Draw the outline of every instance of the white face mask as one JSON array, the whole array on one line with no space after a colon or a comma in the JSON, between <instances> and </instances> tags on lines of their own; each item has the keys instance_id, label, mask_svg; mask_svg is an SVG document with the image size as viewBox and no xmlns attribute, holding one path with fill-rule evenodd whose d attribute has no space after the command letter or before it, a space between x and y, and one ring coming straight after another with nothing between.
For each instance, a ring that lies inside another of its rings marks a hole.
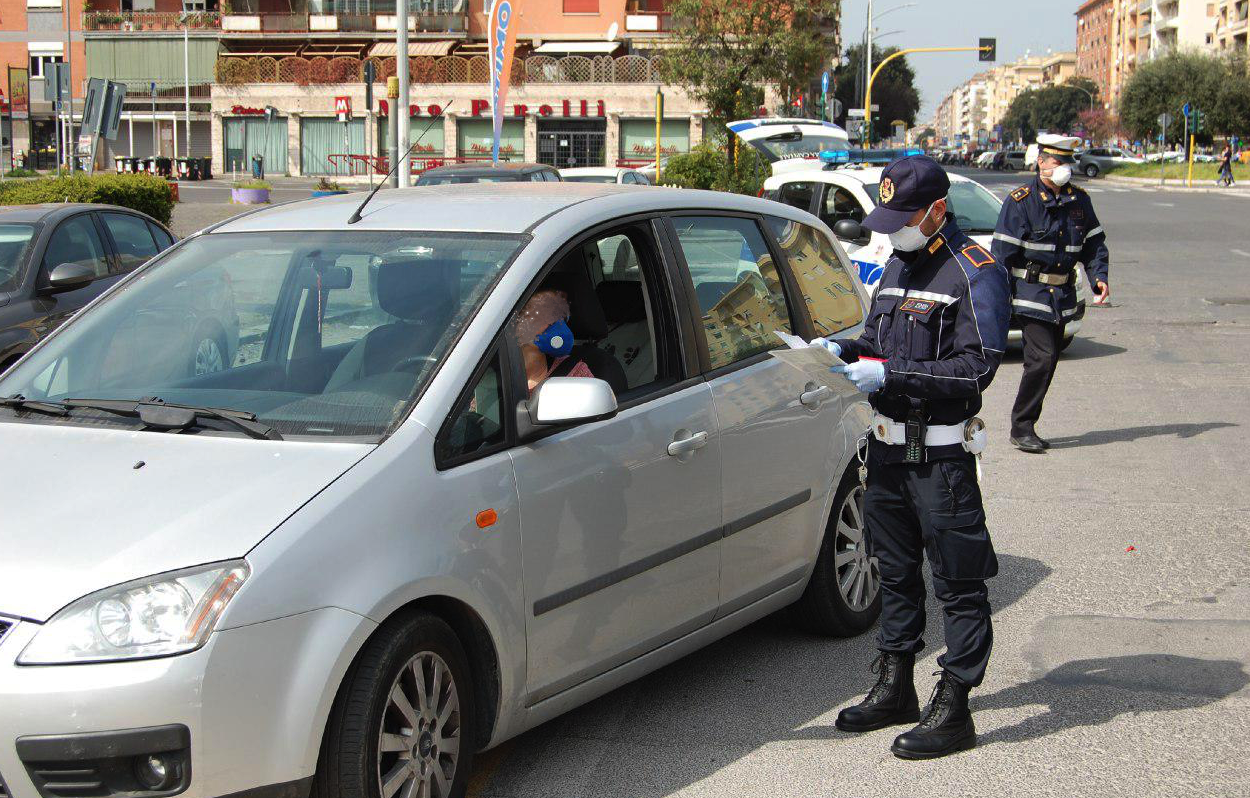
<instances>
[{"instance_id":1,"label":"white face mask","mask_svg":"<svg viewBox=\"0 0 1250 798\"><path fill-rule=\"evenodd\" d=\"M918 250L926 244L930 237L921 232L921 227L928 218L929 214L938 200L935 200L926 211L919 224L912 226L906 226L893 233L889 234L890 243L895 250L905 252L910 252Z\"/></svg>"},{"instance_id":2,"label":"white face mask","mask_svg":"<svg viewBox=\"0 0 1250 798\"><path fill-rule=\"evenodd\" d=\"M1057 186L1064 186L1070 181L1072 174L1071 166L1067 164L1061 164L1053 168L1049 180Z\"/></svg>"}]
</instances>

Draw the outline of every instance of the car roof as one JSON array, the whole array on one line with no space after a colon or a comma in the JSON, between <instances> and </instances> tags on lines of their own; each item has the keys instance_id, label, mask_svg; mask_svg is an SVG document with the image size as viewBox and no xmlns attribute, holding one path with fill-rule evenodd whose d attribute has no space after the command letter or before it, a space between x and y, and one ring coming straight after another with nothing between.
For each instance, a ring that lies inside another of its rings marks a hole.
<instances>
[{"instance_id":1,"label":"car roof","mask_svg":"<svg viewBox=\"0 0 1250 798\"><path fill-rule=\"evenodd\" d=\"M855 182L862 184L879 183L884 167L876 166L851 166L834 169L827 169L814 165L809 169L789 171L770 177L766 182L767 187L773 187L784 183L811 180L830 183ZM964 176L951 172L947 172L951 182L976 182Z\"/></svg>"},{"instance_id":2,"label":"car roof","mask_svg":"<svg viewBox=\"0 0 1250 798\"><path fill-rule=\"evenodd\" d=\"M114 205L90 203L43 203L41 204L0 206L0 222L7 223L16 223L20 222L31 223L45 221L50 218L83 211L94 210L120 211L134 213L139 213L131 209Z\"/></svg>"},{"instance_id":3,"label":"car roof","mask_svg":"<svg viewBox=\"0 0 1250 798\"><path fill-rule=\"evenodd\" d=\"M637 185L581 183L513 182L509 183L474 183L382 190L367 204L358 223L348 226L347 221L363 198L359 193L303 200L269 207L233 218L203 231L208 234L244 232L310 231L315 230L357 231L410 230L519 234L527 232L547 219L580 205L588 216L617 215L687 209L704 209L764 213L796 218L789 206L753 197L723 192L676 189L659 190Z\"/></svg>"},{"instance_id":4,"label":"car roof","mask_svg":"<svg viewBox=\"0 0 1250 798\"><path fill-rule=\"evenodd\" d=\"M556 171L551 167L545 164L529 162L510 162L504 161L495 165L491 164L475 163L448 164L426 170L422 175L434 175L453 174L461 176L488 175L502 171L513 172L528 172L544 170Z\"/></svg>"},{"instance_id":5,"label":"car roof","mask_svg":"<svg viewBox=\"0 0 1250 798\"><path fill-rule=\"evenodd\" d=\"M558 170L561 175L579 176L580 175L610 175L615 176L619 174L637 170L621 167L574 167L572 168L565 168Z\"/></svg>"}]
</instances>

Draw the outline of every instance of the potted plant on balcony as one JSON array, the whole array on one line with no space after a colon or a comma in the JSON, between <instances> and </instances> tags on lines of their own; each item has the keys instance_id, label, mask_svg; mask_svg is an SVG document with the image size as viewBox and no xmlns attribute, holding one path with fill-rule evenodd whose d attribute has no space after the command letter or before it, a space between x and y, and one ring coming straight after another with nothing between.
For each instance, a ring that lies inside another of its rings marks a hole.
<instances>
[{"instance_id":1,"label":"potted plant on balcony","mask_svg":"<svg viewBox=\"0 0 1250 798\"><path fill-rule=\"evenodd\" d=\"M250 179L234 182L231 193L231 201L235 204L269 204L271 184L262 180Z\"/></svg>"},{"instance_id":2,"label":"potted plant on balcony","mask_svg":"<svg viewBox=\"0 0 1250 798\"><path fill-rule=\"evenodd\" d=\"M327 180L323 176L313 188L312 197L319 197L344 194L349 192L336 182Z\"/></svg>"}]
</instances>

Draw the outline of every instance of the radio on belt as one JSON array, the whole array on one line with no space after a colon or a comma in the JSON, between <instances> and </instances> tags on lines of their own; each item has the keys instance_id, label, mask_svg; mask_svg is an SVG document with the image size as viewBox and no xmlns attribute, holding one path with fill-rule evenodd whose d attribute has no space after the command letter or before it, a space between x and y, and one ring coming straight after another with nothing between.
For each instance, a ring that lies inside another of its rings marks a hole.
<instances>
[{"instance_id":1,"label":"radio on belt","mask_svg":"<svg viewBox=\"0 0 1250 798\"><path fill-rule=\"evenodd\" d=\"M904 462L911 463L920 463L924 461L925 426L924 417L924 411L920 409L913 409L908 415L905 425L905 457Z\"/></svg>"}]
</instances>

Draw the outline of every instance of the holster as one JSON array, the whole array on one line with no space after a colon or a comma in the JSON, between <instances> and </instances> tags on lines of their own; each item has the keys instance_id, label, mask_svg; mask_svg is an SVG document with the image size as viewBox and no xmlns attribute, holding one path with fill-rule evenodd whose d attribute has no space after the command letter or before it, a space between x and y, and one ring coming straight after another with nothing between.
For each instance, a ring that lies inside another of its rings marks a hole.
<instances>
[{"instance_id":1,"label":"holster","mask_svg":"<svg viewBox=\"0 0 1250 798\"><path fill-rule=\"evenodd\" d=\"M1040 263L1031 261L1026 263L1026 270L1027 274L1026 278L1026 282L1031 283L1035 283L1039 282L1039 276L1044 268L1044 265Z\"/></svg>"}]
</instances>

